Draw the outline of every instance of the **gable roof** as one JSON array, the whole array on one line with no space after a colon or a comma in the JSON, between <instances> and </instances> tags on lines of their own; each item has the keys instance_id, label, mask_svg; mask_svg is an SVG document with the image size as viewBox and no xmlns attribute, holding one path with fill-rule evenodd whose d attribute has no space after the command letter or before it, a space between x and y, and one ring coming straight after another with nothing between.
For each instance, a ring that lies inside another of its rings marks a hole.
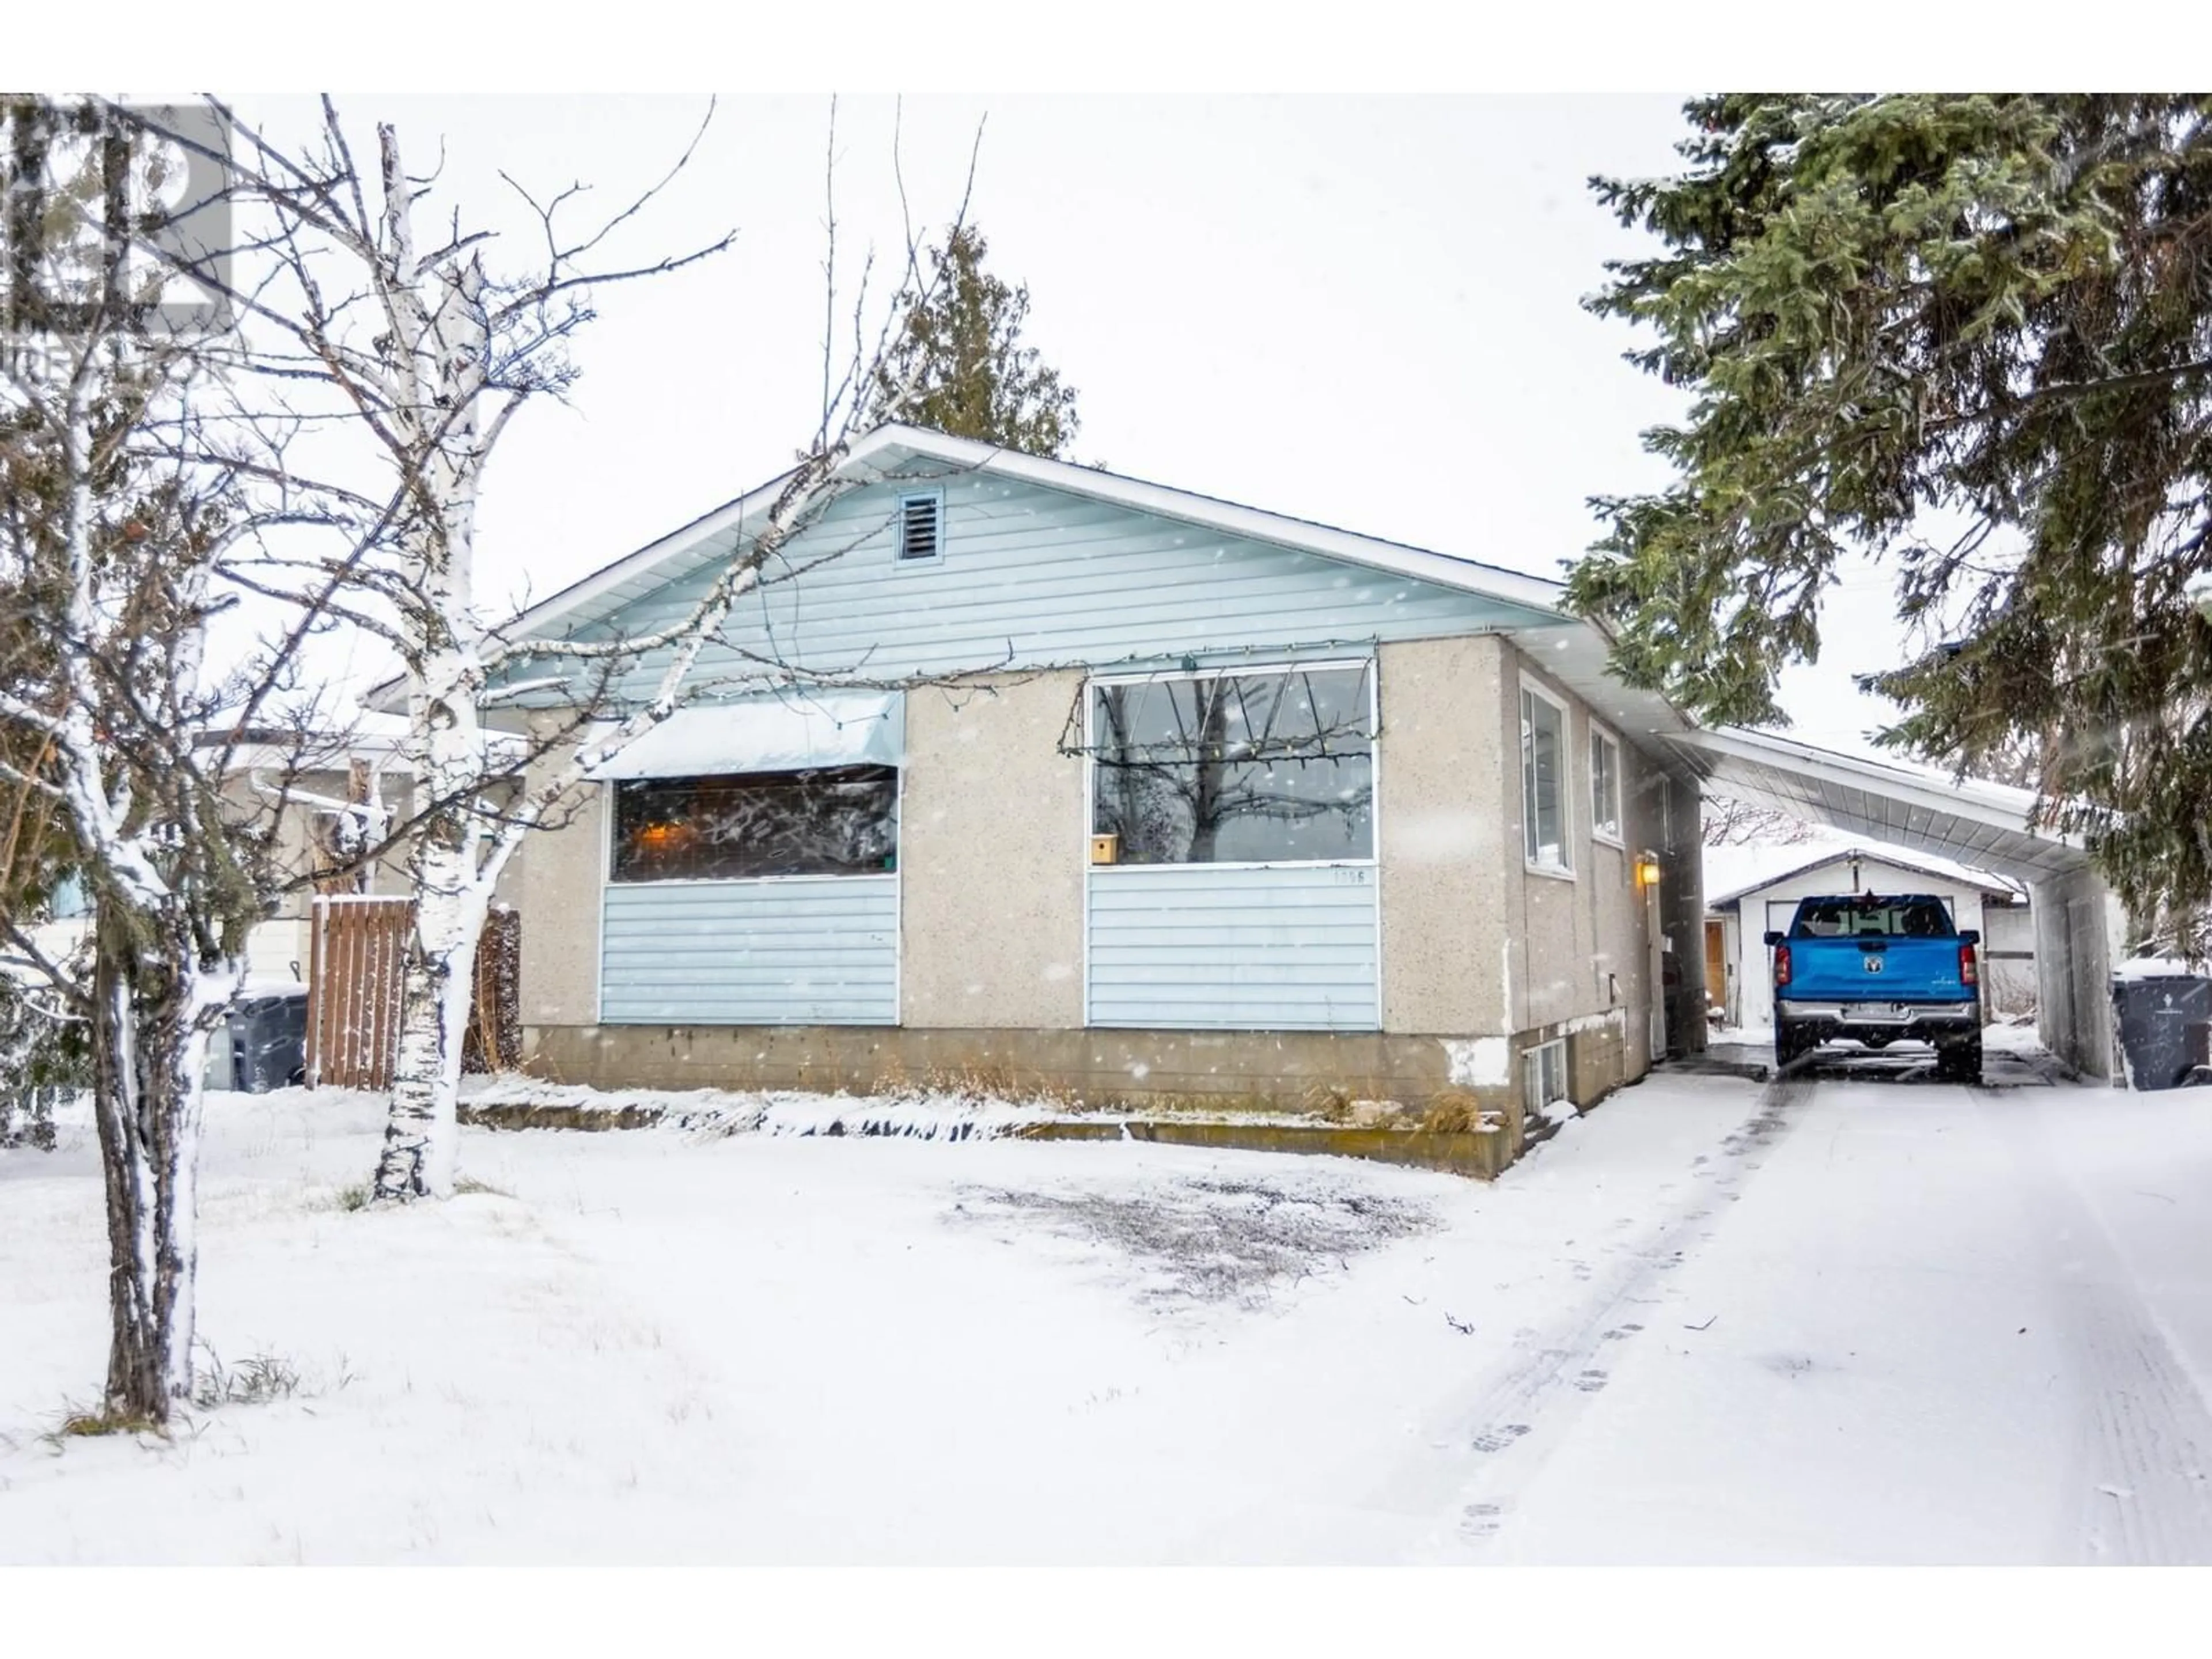
<instances>
[{"instance_id":1,"label":"gable roof","mask_svg":"<svg viewBox=\"0 0 2212 1659\"><path fill-rule=\"evenodd\" d=\"M1707 897L1708 910L1722 909L1753 893L1826 867L1856 860L1899 868L1948 883L1970 886L1991 894L2017 895L2022 887L2021 883L1931 855L1913 854L1864 843L1825 844L1816 849L1785 842L1758 849L1778 855L1794 852L1801 855L1790 867L1764 870L1753 879L1743 878L1751 872L1739 867L1728 890ZM1750 860L1753 867L1781 861L1778 859ZM1725 849L1705 848L1707 868L1711 866L1713 853Z\"/></svg>"},{"instance_id":2,"label":"gable roof","mask_svg":"<svg viewBox=\"0 0 2212 1659\"><path fill-rule=\"evenodd\" d=\"M1354 532L1091 467L1035 456L917 427L894 423L878 427L855 441L838 472L865 483L936 479L945 467L998 476L1251 540L1276 544L1493 600L1525 614L1526 623L1495 629L1533 656L1546 672L1670 773L1681 770L1680 756L1661 740L1691 730L1692 723L1659 693L1628 687L1608 671L1612 637L1601 626L1565 610L1564 582ZM508 640L556 635L587 624L702 567L732 556L749 533L757 533L791 475L787 471L520 612L497 630ZM396 675L372 687L362 698L367 707L392 713L404 682Z\"/></svg>"},{"instance_id":3,"label":"gable roof","mask_svg":"<svg viewBox=\"0 0 2212 1659\"><path fill-rule=\"evenodd\" d=\"M1535 612L1532 623L1580 623L1564 609L1564 583L1347 531L1071 462L1042 458L917 427L893 423L877 428L855 441L837 474L865 483L909 478L917 462L1001 477L1246 538L1267 542L1489 598ZM524 611L501 630L512 637L539 636L597 617L730 552L765 519L790 475L788 471Z\"/></svg>"}]
</instances>

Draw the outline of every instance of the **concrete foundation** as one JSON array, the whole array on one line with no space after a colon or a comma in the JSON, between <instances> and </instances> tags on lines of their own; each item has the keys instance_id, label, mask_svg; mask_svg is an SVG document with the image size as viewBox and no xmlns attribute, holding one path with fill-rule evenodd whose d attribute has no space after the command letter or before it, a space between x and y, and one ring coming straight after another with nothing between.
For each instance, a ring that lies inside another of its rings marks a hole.
<instances>
[{"instance_id":1,"label":"concrete foundation","mask_svg":"<svg viewBox=\"0 0 2212 1659\"><path fill-rule=\"evenodd\" d=\"M604 1088L876 1090L933 1085L988 1089L1017 1097L1056 1094L1097 1106L1198 1103L1228 1109L1306 1112L1353 1101L1394 1101L1416 1112L1443 1101L1519 1114L1517 1067L1499 1083L1455 1084L1443 1039L1371 1033L787 1027L600 1026L532 1026L526 1033L526 1069L548 1079Z\"/></svg>"}]
</instances>

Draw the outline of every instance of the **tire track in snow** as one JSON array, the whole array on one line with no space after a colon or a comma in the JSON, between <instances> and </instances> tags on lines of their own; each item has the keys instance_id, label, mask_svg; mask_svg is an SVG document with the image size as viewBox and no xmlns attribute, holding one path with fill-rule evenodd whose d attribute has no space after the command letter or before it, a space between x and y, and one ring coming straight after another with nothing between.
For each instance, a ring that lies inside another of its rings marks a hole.
<instances>
[{"instance_id":1,"label":"tire track in snow","mask_svg":"<svg viewBox=\"0 0 2212 1659\"><path fill-rule=\"evenodd\" d=\"M2102 1222L2055 1159L2039 1115L2025 1115L1990 1091L1969 1091L1986 1126L2006 1146L2021 1172L2022 1193L2039 1226L2038 1247L2051 1264L2054 1303L2072 1334L2085 1395L2085 1418L2072 1464L2075 1492L2063 1498L2061 1554L2087 1562L2160 1565L2212 1565L2212 1412L2160 1329Z\"/></svg>"},{"instance_id":2,"label":"tire track in snow","mask_svg":"<svg viewBox=\"0 0 2212 1659\"><path fill-rule=\"evenodd\" d=\"M1693 1162L1690 1192L1667 1212L1646 1242L1604 1276L1589 1278L1590 1291L1553 1323L1534 1334L1523 1352L1440 1414L1420 1437L1425 1449L1415 1467L1399 1468L1376 1507L1448 1511L1447 1520L1425 1554L1434 1559L1480 1560L1491 1556L1512 1514L1511 1494L1533 1478L1610 1378L1610 1352L1643 1332L1642 1310L1656 1303L1662 1276L1679 1267L1716 1220L1719 1204L1732 1200L1800 1120L1814 1086L1809 1079L1778 1077L1762 1091L1755 1112L1721 1141L1723 1158Z\"/></svg>"}]
</instances>

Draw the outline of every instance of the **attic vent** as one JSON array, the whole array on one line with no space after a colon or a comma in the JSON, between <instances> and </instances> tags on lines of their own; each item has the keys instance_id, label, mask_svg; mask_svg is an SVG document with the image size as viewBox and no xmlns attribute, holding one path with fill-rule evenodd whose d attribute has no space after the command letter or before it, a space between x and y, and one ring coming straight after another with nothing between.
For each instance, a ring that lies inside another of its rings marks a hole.
<instances>
[{"instance_id":1,"label":"attic vent","mask_svg":"<svg viewBox=\"0 0 2212 1659\"><path fill-rule=\"evenodd\" d=\"M941 494L932 493L902 496L899 505L896 557L902 562L937 559L942 553L942 524L943 508Z\"/></svg>"}]
</instances>

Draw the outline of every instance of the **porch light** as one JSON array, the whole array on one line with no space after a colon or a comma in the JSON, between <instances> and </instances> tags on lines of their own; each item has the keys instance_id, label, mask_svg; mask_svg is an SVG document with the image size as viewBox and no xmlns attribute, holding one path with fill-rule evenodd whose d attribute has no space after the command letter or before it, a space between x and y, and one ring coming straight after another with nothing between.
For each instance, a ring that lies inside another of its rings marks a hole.
<instances>
[{"instance_id":1,"label":"porch light","mask_svg":"<svg viewBox=\"0 0 2212 1659\"><path fill-rule=\"evenodd\" d=\"M1661 863L1656 853L1645 852L1638 855L1635 866L1635 878L1638 886L1648 888L1658 886L1661 880Z\"/></svg>"}]
</instances>

